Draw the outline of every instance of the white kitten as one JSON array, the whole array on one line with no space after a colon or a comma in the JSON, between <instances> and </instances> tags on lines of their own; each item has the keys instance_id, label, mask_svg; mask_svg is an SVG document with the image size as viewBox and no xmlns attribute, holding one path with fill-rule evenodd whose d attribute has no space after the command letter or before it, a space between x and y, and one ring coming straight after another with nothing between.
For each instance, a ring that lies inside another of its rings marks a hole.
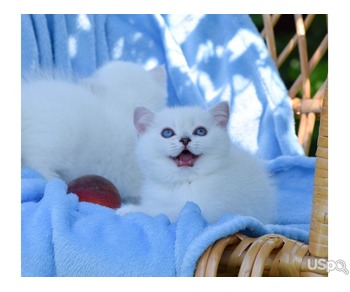
<instances>
[{"instance_id":1,"label":"white kitten","mask_svg":"<svg viewBox=\"0 0 350 292\"><path fill-rule=\"evenodd\" d=\"M133 111L136 106L147 106L156 111L166 106L166 77L164 67L159 67L147 72L140 66L135 64L115 61L107 64L96 72L92 77L76 82L50 77L35 78L22 83L22 165L37 170L47 178L59 177L67 182L82 175L89 174L101 175L113 182L120 192L124 202L127 197L132 201L137 201L142 176L138 167L135 156L135 147L136 135L133 120Z\"/></svg>"},{"instance_id":2,"label":"white kitten","mask_svg":"<svg viewBox=\"0 0 350 292\"><path fill-rule=\"evenodd\" d=\"M267 173L256 159L233 144L226 131L229 115L229 108L227 102L222 102L209 110L193 107L167 108L155 114L147 108L141 107L136 108L134 116L135 125L139 135L139 140L137 146L137 154L145 179L142 189L140 205L125 205L116 212L120 215L138 211L144 212L150 215L166 214L173 222L187 201L192 201L199 205L203 215L210 222L217 220L223 213L230 212L256 217L265 223L272 222L276 200L274 190Z\"/></svg>"}]
</instances>

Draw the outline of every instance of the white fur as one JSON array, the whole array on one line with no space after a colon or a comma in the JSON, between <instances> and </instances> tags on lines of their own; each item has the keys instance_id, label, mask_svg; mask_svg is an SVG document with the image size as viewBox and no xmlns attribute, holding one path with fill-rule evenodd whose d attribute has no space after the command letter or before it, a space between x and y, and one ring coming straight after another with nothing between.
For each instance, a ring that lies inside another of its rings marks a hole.
<instances>
[{"instance_id":1,"label":"white fur","mask_svg":"<svg viewBox=\"0 0 350 292\"><path fill-rule=\"evenodd\" d=\"M134 153L135 149L136 132L133 123L133 113L135 106L145 105L156 111L166 106L166 77L164 68L160 67L148 72L144 71L139 65L125 62L111 62L99 69L93 76L78 82L74 82L52 77L35 78L22 83L22 165L39 171L47 178L59 177L67 182L82 175L89 174L101 175L112 181L121 193L123 200L137 201L142 175L139 170Z\"/></svg>"},{"instance_id":2,"label":"white fur","mask_svg":"<svg viewBox=\"0 0 350 292\"><path fill-rule=\"evenodd\" d=\"M223 213L230 212L256 217L265 223L272 222L276 205L274 189L267 174L257 159L233 144L229 138L226 128L229 117L229 111L227 103L223 102L208 111L200 108L194 107L166 108L156 114L144 108L136 108L135 113L135 125L139 133L139 140L137 146L137 153L141 169L144 173L145 179L142 189L142 200L140 205L125 205L116 212L122 214L139 211L152 215L165 214L174 222L180 211L188 200L197 203L201 209L204 216L210 222L217 220ZM193 166L179 167L170 157L177 156L184 148L184 144L178 141L183 137L187 137L191 139L188 145L188 150L195 154L200 156L195 162ZM161 133L164 128L171 128L176 134L169 138L162 137ZM200 126L206 128L208 132L205 136L194 135L193 131Z\"/></svg>"}]
</instances>

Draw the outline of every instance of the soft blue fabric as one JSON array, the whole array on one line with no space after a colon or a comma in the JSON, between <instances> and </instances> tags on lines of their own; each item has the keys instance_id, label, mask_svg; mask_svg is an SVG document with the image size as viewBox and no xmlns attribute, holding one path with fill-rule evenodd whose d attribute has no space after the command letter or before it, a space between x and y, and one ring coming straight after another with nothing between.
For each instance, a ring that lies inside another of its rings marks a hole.
<instances>
[{"instance_id":1,"label":"soft blue fabric","mask_svg":"<svg viewBox=\"0 0 350 292\"><path fill-rule=\"evenodd\" d=\"M22 276L192 276L198 259L208 246L223 237L240 231L255 236L270 233L278 233L307 243L308 238L315 164L315 158L305 157L294 133L294 120L288 94L262 40L248 15L22 15L22 76L33 73L40 69L57 71L66 76L76 78L89 76L100 66L114 58L140 63L148 70L159 64L165 64L168 72L168 105L196 104L207 107L221 100L229 100L231 107L229 132L233 140L264 160L278 187L278 200L276 223L269 225L264 225L254 218L240 216L235 214L224 214L216 224L208 224L196 204L189 202L183 209L177 221L171 224L163 214L154 218L138 213L123 217L117 216L112 209L89 203L79 203L75 194L66 195L67 185L59 179L47 181L34 170L22 168Z\"/></svg>"}]
</instances>

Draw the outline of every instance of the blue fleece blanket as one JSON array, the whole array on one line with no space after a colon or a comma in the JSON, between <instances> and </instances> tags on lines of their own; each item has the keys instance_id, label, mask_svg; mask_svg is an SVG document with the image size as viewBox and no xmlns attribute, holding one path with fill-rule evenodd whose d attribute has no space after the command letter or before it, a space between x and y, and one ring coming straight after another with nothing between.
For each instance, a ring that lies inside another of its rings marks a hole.
<instances>
[{"instance_id":1,"label":"blue fleece blanket","mask_svg":"<svg viewBox=\"0 0 350 292\"><path fill-rule=\"evenodd\" d=\"M165 64L168 74L168 105L198 104L208 107L221 100L228 100L232 108L229 129L230 136L248 150L266 161L266 165L277 183L279 197L276 222L266 226L256 219L235 214L224 214L215 224L208 224L196 204L190 202L185 205L177 221L172 223L163 215L152 217L137 213L122 217L115 214L114 210L95 204L80 202L74 194L66 195L67 185L59 179L47 181L34 170L22 168L22 276L193 276L198 259L208 246L223 237L240 231L255 236L271 233L278 233L304 242L308 241L315 163L315 158L306 157L295 136L293 115L288 95L264 43L248 15L22 15L22 74L35 73L39 68L59 70L67 76L78 78L89 76L99 67L110 60L115 59L137 62L149 69L159 64Z\"/></svg>"}]
</instances>

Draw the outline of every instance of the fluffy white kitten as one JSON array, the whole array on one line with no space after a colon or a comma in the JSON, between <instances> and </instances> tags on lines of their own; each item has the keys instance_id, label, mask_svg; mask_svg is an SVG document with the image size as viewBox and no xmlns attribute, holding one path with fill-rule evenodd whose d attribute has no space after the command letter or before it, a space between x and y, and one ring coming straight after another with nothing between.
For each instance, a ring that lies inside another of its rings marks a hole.
<instances>
[{"instance_id":1,"label":"fluffy white kitten","mask_svg":"<svg viewBox=\"0 0 350 292\"><path fill-rule=\"evenodd\" d=\"M133 113L136 106L146 106L156 111L166 106L166 75L163 67L159 67L147 72L140 66L132 63L115 61L109 63L98 70L93 76L78 82L74 82L47 76L22 82L22 165L36 170L43 174L47 179L58 177L68 182L77 177L87 174L94 174L103 176L113 182L120 192L123 200L137 202L142 175L137 164L135 156L135 147L136 135L133 120Z\"/></svg>"},{"instance_id":2,"label":"fluffy white kitten","mask_svg":"<svg viewBox=\"0 0 350 292\"><path fill-rule=\"evenodd\" d=\"M233 144L228 135L226 129L229 117L229 108L227 102L221 102L209 110L193 107L166 108L156 113L144 107L135 108L134 121L139 137L136 150L141 169L145 177L141 192L141 205L123 205L116 213L125 214L132 212L140 211L150 215L165 214L174 222L180 211L188 200L197 203L201 209L203 215L210 222L217 220L223 213L230 212L256 217L265 223L272 222L276 202L274 190L268 175L257 159Z\"/></svg>"}]
</instances>

